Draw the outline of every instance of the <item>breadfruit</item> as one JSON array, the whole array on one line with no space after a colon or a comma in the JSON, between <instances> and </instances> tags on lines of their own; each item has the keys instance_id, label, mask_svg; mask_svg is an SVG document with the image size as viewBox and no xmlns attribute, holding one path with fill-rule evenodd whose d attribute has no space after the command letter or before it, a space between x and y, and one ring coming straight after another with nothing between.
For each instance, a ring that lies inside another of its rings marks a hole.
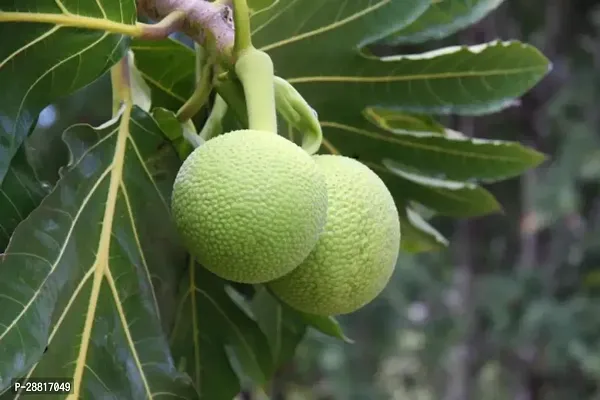
<instances>
[{"instance_id":1,"label":"breadfruit","mask_svg":"<svg viewBox=\"0 0 600 400\"><path fill-rule=\"evenodd\" d=\"M312 157L291 141L272 133L253 130L237 130L215 137L194 150L183 163L175 179L172 196L172 212L175 224L189 252L207 269L222 278L240 283L260 283L272 280L289 273L303 261L314 247L324 227L327 213L327 188L324 177Z\"/></svg>"},{"instance_id":2,"label":"breadfruit","mask_svg":"<svg viewBox=\"0 0 600 400\"><path fill-rule=\"evenodd\" d=\"M306 259L289 274L267 284L274 294L293 308L308 313L327 316L354 312L373 300L386 286L393 272L399 254L400 238L400 224L397 210L392 196L380 178L365 165L351 158L332 155L314 155L316 163L325 176L328 192L328 213L325 229L316 246Z\"/></svg>"}]
</instances>

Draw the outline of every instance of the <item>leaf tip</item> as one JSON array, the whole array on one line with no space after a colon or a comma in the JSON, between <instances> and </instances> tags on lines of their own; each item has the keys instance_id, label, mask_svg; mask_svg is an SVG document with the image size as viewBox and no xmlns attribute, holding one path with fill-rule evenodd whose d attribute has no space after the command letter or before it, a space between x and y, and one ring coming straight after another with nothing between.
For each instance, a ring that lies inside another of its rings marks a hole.
<instances>
[{"instance_id":1,"label":"leaf tip","mask_svg":"<svg viewBox=\"0 0 600 400\"><path fill-rule=\"evenodd\" d=\"M550 155L540 152L534 149L530 149L531 153L531 167L534 168L539 166L545 162L550 160Z\"/></svg>"}]
</instances>

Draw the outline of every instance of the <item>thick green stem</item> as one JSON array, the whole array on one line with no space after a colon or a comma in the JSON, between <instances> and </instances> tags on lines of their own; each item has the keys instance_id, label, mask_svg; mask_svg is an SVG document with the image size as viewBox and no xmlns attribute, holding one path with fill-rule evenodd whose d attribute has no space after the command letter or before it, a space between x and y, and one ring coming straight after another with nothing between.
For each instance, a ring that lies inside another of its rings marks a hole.
<instances>
[{"instance_id":1,"label":"thick green stem","mask_svg":"<svg viewBox=\"0 0 600 400\"><path fill-rule=\"evenodd\" d=\"M277 133L277 118L275 102L274 77L274 70L273 63L269 55L264 52L251 47L242 53L235 64L235 71L243 86L248 116L248 125L250 129Z\"/></svg>"},{"instance_id":2,"label":"thick green stem","mask_svg":"<svg viewBox=\"0 0 600 400\"><path fill-rule=\"evenodd\" d=\"M246 0L233 0L235 32L234 53L236 59L238 59L244 51L252 47L250 17L249 9Z\"/></svg>"}]
</instances>

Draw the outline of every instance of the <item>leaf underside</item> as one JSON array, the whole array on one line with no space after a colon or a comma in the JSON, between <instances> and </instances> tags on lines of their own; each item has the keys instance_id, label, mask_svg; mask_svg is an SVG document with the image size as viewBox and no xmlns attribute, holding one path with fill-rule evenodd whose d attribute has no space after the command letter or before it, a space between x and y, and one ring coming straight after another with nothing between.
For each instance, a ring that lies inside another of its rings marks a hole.
<instances>
[{"instance_id":1,"label":"leaf underside","mask_svg":"<svg viewBox=\"0 0 600 400\"><path fill-rule=\"evenodd\" d=\"M50 24L15 22L11 23L0 23L0 38L10 38L10 40L2 39L0 47L0 81L2 89L0 100L0 114L2 118L0 125L0 184L7 173L11 161L26 137L41 110L57 99L70 94L96 80L124 55L129 41L126 37L101 31L91 31ZM12 13L17 12L29 14L34 19L37 14L50 14L67 15L75 19L80 16L89 17L132 25L136 20L135 0L83 0L76 2L61 0L41 2L37 0L0 0L0 13Z\"/></svg>"},{"instance_id":2,"label":"leaf underside","mask_svg":"<svg viewBox=\"0 0 600 400\"><path fill-rule=\"evenodd\" d=\"M16 230L0 263L0 347L4 353L0 360L0 388L7 388L12 378L24 376L37 377L53 376L72 377L75 382L75 392L85 398L146 398L163 393L189 398L196 395L189 379L177 371L172 361L163 328L171 324L168 315L174 315L175 299L179 271L185 264L186 253L179 244L168 213L168 197L179 159L165 141L153 120L141 110L125 108L120 118L97 130L87 125L76 126L65 132L64 138L71 152L71 164L54 189Z\"/></svg>"}]
</instances>

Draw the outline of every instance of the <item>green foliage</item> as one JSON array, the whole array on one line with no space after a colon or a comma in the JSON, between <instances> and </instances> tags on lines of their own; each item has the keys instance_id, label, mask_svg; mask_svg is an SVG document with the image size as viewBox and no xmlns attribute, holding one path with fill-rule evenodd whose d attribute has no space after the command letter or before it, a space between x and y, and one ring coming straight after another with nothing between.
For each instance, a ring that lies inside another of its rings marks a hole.
<instances>
[{"instance_id":1,"label":"green foliage","mask_svg":"<svg viewBox=\"0 0 600 400\"><path fill-rule=\"evenodd\" d=\"M217 278L189 258L174 229L169 210L172 182L182 160L191 150L196 131L191 121L180 123L175 112L193 94L197 76L194 49L175 39L144 41L133 0L84 0L78 1L0 0L0 251L0 392L9 389L12 378L58 376L74 378L74 393L84 398L147 399L164 392L180 398L230 399L243 389L266 385L281 366L291 360L308 332L317 331L350 343L336 319L302 314L280 303L263 288L235 285ZM276 74L290 82L317 112L323 132L322 153L343 154L361 160L379 174L395 197L402 223L402 249L410 253L444 248L448 242L415 210L422 206L437 214L455 217L484 215L500 210L500 204L479 184L514 177L543 162L544 155L513 142L467 138L445 128L436 115L481 115L507 108L542 79L551 65L535 47L515 41L449 47L421 54L376 55L375 45L388 42L417 42L446 36L476 21L501 2L491 1L433 3L429 0L355 1L330 0L315 8L310 1L250 1L254 44L272 57ZM60 124L73 125L61 135L70 157L66 161L51 136L44 140L31 134L42 109L71 96L101 114L114 103L89 88L111 70L113 100L124 103L96 128L87 123L90 117L82 114L60 116ZM240 126L232 103L224 125ZM135 65L123 74L124 56L134 54ZM282 120L280 134L299 138ZM206 118L195 118L199 131ZM576 346L572 354L583 357Z\"/></svg>"}]
</instances>

